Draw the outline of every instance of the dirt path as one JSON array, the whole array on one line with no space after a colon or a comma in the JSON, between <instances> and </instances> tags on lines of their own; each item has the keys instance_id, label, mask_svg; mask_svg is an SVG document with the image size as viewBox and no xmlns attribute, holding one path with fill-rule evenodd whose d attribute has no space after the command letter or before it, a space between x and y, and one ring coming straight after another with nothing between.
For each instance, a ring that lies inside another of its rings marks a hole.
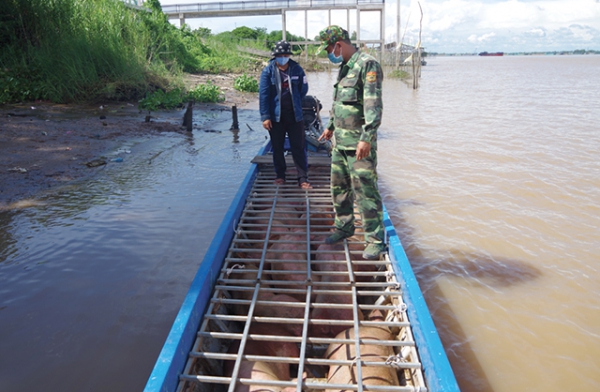
<instances>
[{"instance_id":1,"label":"dirt path","mask_svg":"<svg viewBox=\"0 0 600 392\"><path fill-rule=\"evenodd\" d=\"M20 105L0 106L0 210L27 206L28 200L41 192L67 184L72 181L84 179L95 174L108 160L103 154L127 138L156 135L166 132L186 133L182 126L183 110L150 113L151 117L147 120L148 112L139 110L136 102L110 102L92 107L80 105L61 105L36 102ZM195 104L194 116L201 115L200 111L230 110L233 105L240 107L251 101L257 100L257 94L243 93L233 90L233 81L236 75L189 75L185 82L192 86L209 80L225 92L226 101L218 104Z\"/></svg>"}]
</instances>

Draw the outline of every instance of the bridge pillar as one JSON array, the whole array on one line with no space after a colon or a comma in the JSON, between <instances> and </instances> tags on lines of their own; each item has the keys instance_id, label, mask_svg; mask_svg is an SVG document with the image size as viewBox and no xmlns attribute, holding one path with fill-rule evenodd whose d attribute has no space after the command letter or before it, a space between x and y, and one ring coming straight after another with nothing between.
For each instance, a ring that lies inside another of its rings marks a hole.
<instances>
[{"instance_id":1,"label":"bridge pillar","mask_svg":"<svg viewBox=\"0 0 600 392\"><path fill-rule=\"evenodd\" d=\"M308 41L308 10L305 10L305 41ZM304 47L305 53L305 61L308 61L308 44L305 44L305 49Z\"/></svg>"},{"instance_id":2,"label":"bridge pillar","mask_svg":"<svg viewBox=\"0 0 600 392\"><path fill-rule=\"evenodd\" d=\"M359 47L360 49L360 8L357 8L356 12L357 14L357 32L356 30L357 35L356 39Z\"/></svg>"},{"instance_id":3,"label":"bridge pillar","mask_svg":"<svg viewBox=\"0 0 600 392\"><path fill-rule=\"evenodd\" d=\"M349 35L351 35L350 26L350 10L348 7L347 12L347 30Z\"/></svg>"},{"instance_id":4,"label":"bridge pillar","mask_svg":"<svg viewBox=\"0 0 600 392\"><path fill-rule=\"evenodd\" d=\"M182 27L185 23L185 15L182 13L180 13L179 16L180 23L180 27Z\"/></svg>"},{"instance_id":5,"label":"bridge pillar","mask_svg":"<svg viewBox=\"0 0 600 392\"><path fill-rule=\"evenodd\" d=\"M286 36L286 14L285 9L282 9L282 39L285 41L287 41Z\"/></svg>"},{"instance_id":6,"label":"bridge pillar","mask_svg":"<svg viewBox=\"0 0 600 392\"><path fill-rule=\"evenodd\" d=\"M380 12L381 12L380 17L380 43L379 60L380 64L383 61L385 45L385 8L382 8Z\"/></svg>"}]
</instances>

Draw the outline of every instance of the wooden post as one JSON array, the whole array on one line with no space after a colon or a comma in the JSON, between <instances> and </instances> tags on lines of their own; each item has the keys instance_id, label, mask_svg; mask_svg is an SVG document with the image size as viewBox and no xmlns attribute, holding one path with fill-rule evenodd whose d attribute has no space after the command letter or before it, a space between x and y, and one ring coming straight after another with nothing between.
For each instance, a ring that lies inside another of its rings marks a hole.
<instances>
[{"instance_id":1,"label":"wooden post","mask_svg":"<svg viewBox=\"0 0 600 392\"><path fill-rule=\"evenodd\" d=\"M193 102L189 100L187 107L186 111L185 111L183 119L183 123L182 125L186 127L187 132L192 132L193 118Z\"/></svg>"},{"instance_id":2,"label":"wooden post","mask_svg":"<svg viewBox=\"0 0 600 392\"><path fill-rule=\"evenodd\" d=\"M236 105L233 105L232 108L232 118L233 122L231 127L230 130L239 130L238 118L237 113L237 109Z\"/></svg>"}]
</instances>

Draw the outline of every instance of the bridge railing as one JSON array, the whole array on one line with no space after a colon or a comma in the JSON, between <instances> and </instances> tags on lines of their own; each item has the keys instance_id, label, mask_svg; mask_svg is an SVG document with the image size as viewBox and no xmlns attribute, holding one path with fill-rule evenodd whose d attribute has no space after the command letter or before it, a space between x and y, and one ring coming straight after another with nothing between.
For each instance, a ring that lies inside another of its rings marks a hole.
<instances>
[{"instance_id":1,"label":"bridge railing","mask_svg":"<svg viewBox=\"0 0 600 392\"><path fill-rule=\"evenodd\" d=\"M296 8L319 7L337 6L338 7L374 4L383 4L386 0L254 0L252 1L243 1L221 2L189 4L169 5L162 6L162 10L164 14L183 13L218 11L226 11L247 10L262 9L285 8Z\"/></svg>"}]
</instances>

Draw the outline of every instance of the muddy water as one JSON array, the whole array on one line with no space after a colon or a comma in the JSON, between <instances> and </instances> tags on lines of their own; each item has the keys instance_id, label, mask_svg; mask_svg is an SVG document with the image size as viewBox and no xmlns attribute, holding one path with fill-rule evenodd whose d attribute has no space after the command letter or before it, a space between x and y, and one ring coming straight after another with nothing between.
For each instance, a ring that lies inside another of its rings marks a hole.
<instances>
[{"instance_id":1,"label":"muddy water","mask_svg":"<svg viewBox=\"0 0 600 392\"><path fill-rule=\"evenodd\" d=\"M393 209L392 218L403 234L403 239L463 391L600 391L600 276L598 250L600 246L600 83L600 56L499 57L495 58L432 58L424 68L421 88L416 93L390 81L386 85L386 116L381 132L380 173L387 204Z\"/></svg>"},{"instance_id":2,"label":"muddy water","mask_svg":"<svg viewBox=\"0 0 600 392\"><path fill-rule=\"evenodd\" d=\"M600 300L598 254L600 247L600 108L600 56L506 57L498 58L429 58L418 92L401 82L387 78L384 87L385 111L379 142L380 182L386 205L402 238L463 391L600 391ZM253 156L265 139L256 112L241 110L239 140L228 129L231 123L227 115L195 119L199 128L190 139L176 135L155 141L141 139L121 148L132 151L121 164L111 164L105 177L42 200L46 206L0 214L0 391L68 390L117 391L142 390L196 269ZM308 74L311 91L329 108L334 73ZM202 131L202 124L215 120L209 127L222 133Z\"/></svg>"},{"instance_id":3,"label":"muddy water","mask_svg":"<svg viewBox=\"0 0 600 392\"><path fill-rule=\"evenodd\" d=\"M123 157L122 163L111 162L96 179L39 199L40 207L0 213L0 391L126 391L142 390L184 296L221 220L249 167L249 163L265 140L266 131L261 128L256 112L251 105L238 110L241 131L235 134L229 130L232 122L230 112L209 112L194 118L196 129L192 136L172 135L157 139L140 138L119 146L108 157Z\"/></svg>"},{"instance_id":4,"label":"muddy water","mask_svg":"<svg viewBox=\"0 0 600 392\"><path fill-rule=\"evenodd\" d=\"M384 121L379 133L379 180L386 205L400 233L462 390L503 392L526 391L600 391L600 256L600 105L600 56L497 57L431 58L423 69L420 90L414 91L401 82L387 79L384 86ZM323 73L313 86L331 86L333 78ZM330 94L316 94L325 98L330 106Z\"/></svg>"},{"instance_id":5,"label":"muddy water","mask_svg":"<svg viewBox=\"0 0 600 392\"><path fill-rule=\"evenodd\" d=\"M501 57L497 58L432 58L424 68L422 86L418 93L387 84L386 124L382 130L381 165L382 181L388 204L393 205L393 219L403 230L404 240L463 391L600 391L600 258L600 105L600 56Z\"/></svg>"}]
</instances>

